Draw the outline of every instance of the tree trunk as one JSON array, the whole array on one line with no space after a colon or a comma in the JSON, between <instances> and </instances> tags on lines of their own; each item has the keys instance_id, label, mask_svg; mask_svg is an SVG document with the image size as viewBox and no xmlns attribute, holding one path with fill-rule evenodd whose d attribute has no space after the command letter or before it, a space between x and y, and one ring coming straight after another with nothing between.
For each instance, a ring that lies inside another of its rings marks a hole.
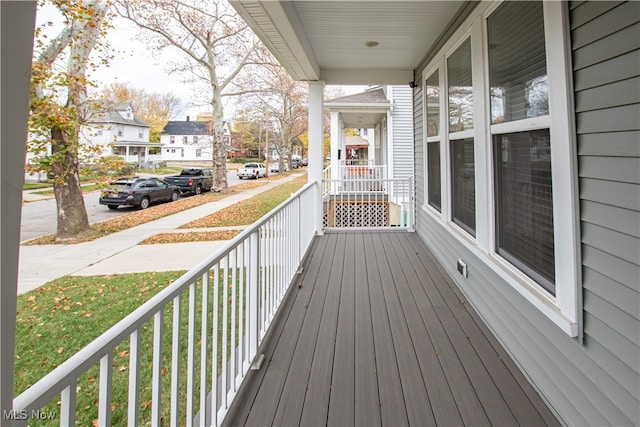
<instances>
[{"instance_id":1,"label":"tree trunk","mask_svg":"<svg viewBox=\"0 0 640 427\"><path fill-rule=\"evenodd\" d=\"M64 133L58 129L52 129L52 137L55 142L52 145L52 154L64 153L64 161L54 162L52 166L54 176L62 178L62 182L53 183L57 209L57 240L62 241L78 237L89 231L89 223L80 182L76 150L69 149L69 143Z\"/></svg>"},{"instance_id":2,"label":"tree trunk","mask_svg":"<svg viewBox=\"0 0 640 427\"><path fill-rule=\"evenodd\" d=\"M213 117L212 131L213 137L213 182L212 191L219 192L226 191L228 187L226 163L227 154L224 139L224 133L223 110L219 93L214 88L214 94L212 99Z\"/></svg>"}]
</instances>

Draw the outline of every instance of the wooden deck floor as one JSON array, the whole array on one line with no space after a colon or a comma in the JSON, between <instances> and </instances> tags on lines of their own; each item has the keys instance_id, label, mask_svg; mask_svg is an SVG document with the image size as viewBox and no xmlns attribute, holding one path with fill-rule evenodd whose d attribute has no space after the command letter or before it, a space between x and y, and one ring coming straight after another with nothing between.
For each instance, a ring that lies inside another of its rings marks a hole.
<instances>
[{"instance_id":1,"label":"wooden deck floor","mask_svg":"<svg viewBox=\"0 0 640 427\"><path fill-rule=\"evenodd\" d=\"M445 426L516 425L559 425L556 419L459 292L438 265L430 252L415 233L385 232L329 233L317 239L306 262L303 275L293 288L270 332L264 348L265 362L260 370L251 372L226 420L226 425L357 425L368 426L441 425Z\"/></svg>"}]
</instances>

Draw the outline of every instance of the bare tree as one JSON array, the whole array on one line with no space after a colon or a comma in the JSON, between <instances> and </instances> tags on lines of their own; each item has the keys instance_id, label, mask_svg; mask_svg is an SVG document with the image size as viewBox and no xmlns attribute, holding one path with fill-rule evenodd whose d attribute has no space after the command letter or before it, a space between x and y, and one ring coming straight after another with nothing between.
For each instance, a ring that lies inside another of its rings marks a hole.
<instances>
[{"instance_id":1,"label":"bare tree","mask_svg":"<svg viewBox=\"0 0 640 427\"><path fill-rule=\"evenodd\" d=\"M256 57L262 51L256 38L244 22L224 0L209 0L205 2L194 0L116 0L118 14L136 23L149 37L149 45L159 51L177 49L184 60L171 63L172 71L190 75L191 81L200 85L198 92L208 97L213 119L213 151L214 191L224 191L228 188L226 169L226 149L223 138L223 112L222 97L239 94L234 89L232 82L243 70L247 65L262 62Z\"/></svg>"},{"instance_id":2,"label":"bare tree","mask_svg":"<svg viewBox=\"0 0 640 427\"><path fill-rule=\"evenodd\" d=\"M108 0L50 0L65 17L65 26L59 34L48 42L42 33L42 27L36 29L34 56L32 67L32 89L30 99L30 116L29 127L31 138L28 143L28 149L34 156L31 161L32 170L52 172L57 211L57 240L64 240L80 236L89 230L88 218L81 188L78 168L80 147L79 132L91 108L87 99L87 70L94 65L90 57L106 27L109 4ZM66 62L66 68L58 67Z\"/></svg>"},{"instance_id":3,"label":"bare tree","mask_svg":"<svg viewBox=\"0 0 640 427\"><path fill-rule=\"evenodd\" d=\"M305 84L293 80L283 67L277 65L269 64L262 67L262 72L253 76L257 86L261 87L264 92L257 93L250 96L258 103L253 108L263 110L268 121L267 126L269 130L272 126L274 131L270 136L270 145L273 145L279 157L279 168L283 171L284 163L284 158L288 158L290 166L295 143L297 143L302 147L302 143L299 139L307 130L308 98Z\"/></svg>"}]
</instances>

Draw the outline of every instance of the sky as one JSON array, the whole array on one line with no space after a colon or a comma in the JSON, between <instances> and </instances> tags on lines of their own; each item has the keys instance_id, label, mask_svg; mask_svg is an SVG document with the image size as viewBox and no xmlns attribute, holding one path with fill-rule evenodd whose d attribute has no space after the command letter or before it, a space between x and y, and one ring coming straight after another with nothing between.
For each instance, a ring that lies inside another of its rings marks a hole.
<instances>
[{"instance_id":1,"label":"sky","mask_svg":"<svg viewBox=\"0 0 640 427\"><path fill-rule=\"evenodd\" d=\"M113 22L113 27L107 35L113 56L108 66L103 66L91 75L91 79L97 82L102 87L114 82L127 83L130 87L144 89L149 92L163 93L170 92L181 98L185 104L185 109L175 120L185 120L187 115L194 119L199 111L207 111L207 107L202 105L202 100L196 99L189 84L182 83L178 75L171 75L163 62L163 58L154 53L141 41L137 39L138 29L133 23L123 18L116 17ZM54 26L46 33L53 38L62 28L62 17L54 6L48 5L37 11L36 22L37 26L45 22L53 22ZM233 119L234 107L228 97L225 101L225 120ZM364 90L363 86L345 88L346 93L355 93ZM165 53L164 62L168 58Z\"/></svg>"}]
</instances>

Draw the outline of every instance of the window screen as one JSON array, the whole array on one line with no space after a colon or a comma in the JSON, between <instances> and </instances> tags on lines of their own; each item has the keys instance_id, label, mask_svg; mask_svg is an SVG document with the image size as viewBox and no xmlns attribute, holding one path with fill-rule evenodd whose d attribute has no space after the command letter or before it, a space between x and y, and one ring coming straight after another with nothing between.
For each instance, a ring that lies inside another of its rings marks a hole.
<instances>
[{"instance_id":1,"label":"window screen","mask_svg":"<svg viewBox=\"0 0 640 427\"><path fill-rule=\"evenodd\" d=\"M456 132L473 129L473 97L472 76L471 53L471 42L468 38L447 60L448 92L449 132Z\"/></svg>"},{"instance_id":2,"label":"window screen","mask_svg":"<svg viewBox=\"0 0 640 427\"><path fill-rule=\"evenodd\" d=\"M427 144L428 166L428 203L439 211L441 211L441 190L440 147L440 142L431 142Z\"/></svg>"},{"instance_id":3,"label":"window screen","mask_svg":"<svg viewBox=\"0 0 640 427\"><path fill-rule=\"evenodd\" d=\"M488 34L490 71L491 120L493 124L540 116L548 114L548 87L542 2L505 2L487 20Z\"/></svg>"},{"instance_id":4,"label":"window screen","mask_svg":"<svg viewBox=\"0 0 640 427\"><path fill-rule=\"evenodd\" d=\"M472 137L468 139L458 140L451 141L452 194L452 217L453 221L475 237L475 176L474 153L474 141Z\"/></svg>"},{"instance_id":5,"label":"window screen","mask_svg":"<svg viewBox=\"0 0 640 427\"><path fill-rule=\"evenodd\" d=\"M537 130L493 136L496 173L496 236L498 253L522 270L553 294L555 294L554 277L554 239L550 143L549 130Z\"/></svg>"}]
</instances>

